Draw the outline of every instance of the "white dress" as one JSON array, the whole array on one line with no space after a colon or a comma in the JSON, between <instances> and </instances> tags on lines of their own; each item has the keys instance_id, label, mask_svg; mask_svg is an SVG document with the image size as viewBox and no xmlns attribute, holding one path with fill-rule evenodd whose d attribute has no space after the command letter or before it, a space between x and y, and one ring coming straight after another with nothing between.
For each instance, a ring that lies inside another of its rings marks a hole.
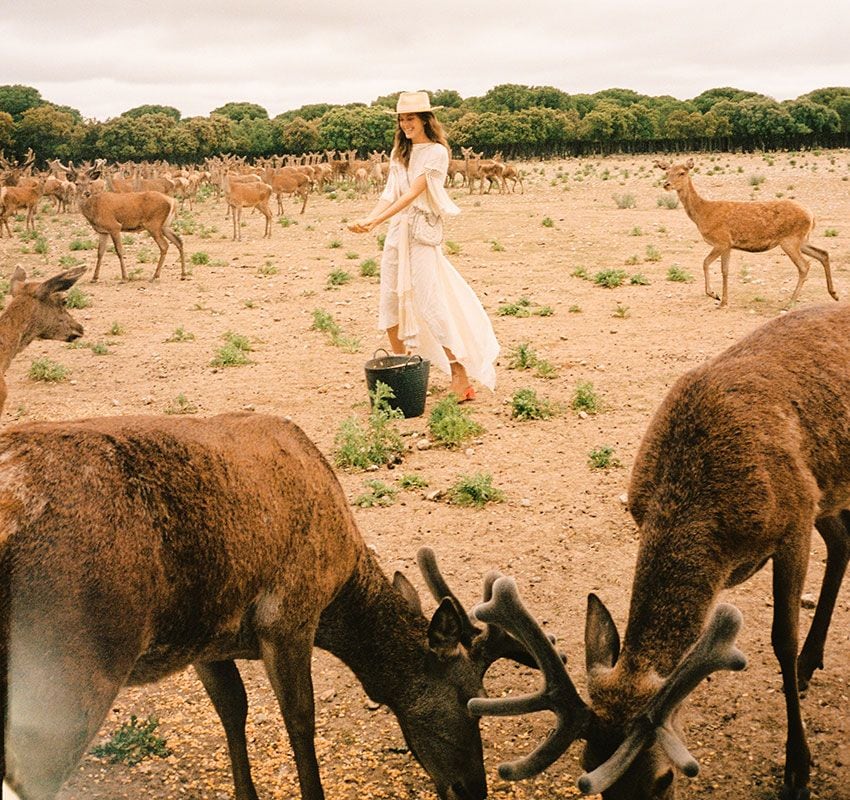
<instances>
[{"instance_id":1,"label":"white dress","mask_svg":"<svg viewBox=\"0 0 850 800\"><path fill-rule=\"evenodd\" d=\"M495 388L495 361L500 350L490 320L474 292L444 255L441 245L431 246L415 242L409 235L408 207L391 218L382 256L378 326L381 331L399 325L399 337L411 351L417 352L443 371L450 375L449 362L443 348L448 348L465 368L470 377L491 389ZM413 144L408 168L395 159L391 162L388 180L381 199L393 202L410 189L412 183L419 175L426 174L427 189L410 204L443 217L457 215L461 211L451 200L444 188L449 159L447 148L437 143Z\"/></svg>"}]
</instances>

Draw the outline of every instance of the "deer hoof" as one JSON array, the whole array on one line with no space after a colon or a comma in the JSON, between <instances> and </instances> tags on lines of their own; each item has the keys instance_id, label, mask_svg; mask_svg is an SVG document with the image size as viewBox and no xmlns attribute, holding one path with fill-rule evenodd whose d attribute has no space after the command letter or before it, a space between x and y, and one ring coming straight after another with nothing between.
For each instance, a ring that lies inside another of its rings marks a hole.
<instances>
[{"instance_id":1,"label":"deer hoof","mask_svg":"<svg viewBox=\"0 0 850 800\"><path fill-rule=\"evenodd\" d=\"M807 787L794 788L785 784L780 793L780 800L810 800L810 793Z\"/></svg>"}]
</instances>

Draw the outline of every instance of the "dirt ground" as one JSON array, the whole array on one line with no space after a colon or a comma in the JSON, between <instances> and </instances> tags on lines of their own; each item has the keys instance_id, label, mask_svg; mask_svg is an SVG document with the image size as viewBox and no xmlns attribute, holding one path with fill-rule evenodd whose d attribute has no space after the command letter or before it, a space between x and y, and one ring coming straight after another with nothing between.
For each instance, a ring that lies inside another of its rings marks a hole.
<instances>
[{"instance_id":1,"label":"dirt ground","mask_svg":"<svg viewBox=\"0 0 850 800\"><path fill-rule=\"evenodd\" d=\"M354 509L363 534L388 572L401 568L427 594L414 562L418 546L432 545L457 595L471 607L480 596L482 576L493 567L516 577L526 603L559 639L578 687L584 691L583 619L588 591L598 592L623 630L638 539L623 501L634 456L651 414L675 379L781 312L795 285L796 270L784 253L732 254L729 308L722 310L703 293L701 263L708 250L682 208L662 207L661 174L649 156L524 163L526 193L470 195L464 187L452 191L463 215L448 223L447 236L460 250L450 258L476 290L493 321L502 348L495 394L481 388L469 411L486 432L460 450L412 448L395 471L339 474L349 499L361 495L369 478L396 485L401 474L415 474L429 483L427 489L400 492L393 506ZM47 277L74 257L91 269L79 284L92 303L76 312L94 349L37 341L16 359L6 374L9 394L2 422L189 411L204 415L243 409L291 416L330 458L342 420L368 413L363 364L386 341L375 331L378 279L360 276L361 261L380 257L376 238L348 233L345 222L363 214L375 200L339 192L311 198L302 217L294 200L267 241L260 215L245 215L242 242L232 242L223 202L210 198L182 217L195 231L184 235L187 260L196 253L191 279L181 283L173 247L158 283L148 282L156 246L146 235L133 235L126 249L135 280L121 285L116 257L108 253L99 284L89 282L97 251L68 249L74 239L97 241L81 215L41 211L37 224L49 246L45 256L17 237L0 241L0 274L8 278L16 265ZM745 614L739 645L750 661L744 673L717 675L691 696L686 741L703 768L698 778L679 782L685 798L776 798L782 777L785 719L779 672L770 644L770 567L724 596ZM160 797L216 800L233 796L224 736L200 684L189 670L158 685L121 692L96 742L104 741L132 715L157 718L172 755L129 768L88 755L63 789L62 800ZM393 716L383 707L374 709L347 667L317 650L314 669L320 766L328 798L435 798L430 781L407 751ZM696 156L696 188L711 198L797 198L818 218L812 242L830 251L838 294L850 298L850 151ZM813 798L850 800L850 595L845 581L833 621L824 671L817 672L802 706L814 759ZM492 798L577 797L578 746L535 779L511 785L498 777L496 765L530 751L546 735L551 716L483 720L481 725ZM254 775L261 798L298 797L295 769L275 700L259 665L241 664L250 697L249 738ZM506 501L476 510L427 499L426 494L480 472L490 473ZM566 407L562 414L540 422L511 420L509 399L523 387ZM249 365L223 368L210 366L228 331L251 339ZM534 672L501 663L487 677L493 694L537 685ZM345 334L361 340L355 354L332 345L325 334L311 329L315 309L329 312ZM520 343L556 367L550 380L507 366ZM447 377L433 372L426 416L399 423L410 443L425 433L429 408L447 390ZM596 415L580 416L568 407L579 382L591 382L604 407ZM69 369L66 381L50 384L29 379L30 364L44 356ZM821 268L815 261L799 305L830 302ZM596 272L617 268L648 278L648 285L596 286ZM522 297L555 313L521 318L498 314L499 307ZM816 537L805 591L816 596L824 562L824 547ZM587 454L602 445L611 447L619 466L592 470ZM337 269L351 272L351 282L329 289L329 275ZM691 283L667 280L672 265L692 275ZM177 329L194 338L169 342ZM814 612L802 610L804 631ZM711 272L719 290L718 263Z\"/></svg>"}]
</instances>

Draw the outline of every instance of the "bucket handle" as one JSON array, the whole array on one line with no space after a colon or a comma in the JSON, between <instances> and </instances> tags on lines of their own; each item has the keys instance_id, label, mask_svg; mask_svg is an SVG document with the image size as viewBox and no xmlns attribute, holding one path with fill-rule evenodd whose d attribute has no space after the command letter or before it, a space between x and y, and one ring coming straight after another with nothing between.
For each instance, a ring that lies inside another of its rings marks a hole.
<instances>
[{"instance_id":1,"label":"bucket handle","mask_svg":"<svg viewBox=\"0 0 850 800\"><path fill-rule=\"evenodd\" d=\"M423 360L422 355L409 353L408 358L404 365L405 366L409 365L415 358L417 360L413 363L420 364ZM383 352L388 359L392 355L397 355L395 354L391 354L384 348L377 348L373 353L373 360L376 360L378 352Z\"/></svg>"}]
</instances>

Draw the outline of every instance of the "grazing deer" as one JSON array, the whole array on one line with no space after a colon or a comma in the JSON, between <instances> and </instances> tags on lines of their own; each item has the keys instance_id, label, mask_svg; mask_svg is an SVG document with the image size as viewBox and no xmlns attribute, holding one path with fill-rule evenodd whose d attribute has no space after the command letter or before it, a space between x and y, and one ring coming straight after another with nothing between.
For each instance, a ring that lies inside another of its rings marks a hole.
<instances>
[{"instance_id":1,"label":"grazing deer","mask_svg":"<svg viewBox=\"0 0 850 800\"><path fill-rule=\"evenodd\" d=\"M63 272L51 278L41 281L26 281L26 273L21 267L17 267L10 281L11 300L0 316L0 414L5 404L7 392L4 376L14 357L36 338L63 341L73 341L83 336L83 328L69 313L65 307L62 293L71 287L84 272L86 268L77 268Z\"/></svg>"},{"instance_id":2,"label":"grazing deer","mask_svg":"<svg viewBox=\"0 0 850 800\"><path fill-rule=\"evenodd\" d=\"M11 239L12 235L8 220L10 216L15 214L18 210L25 209L26 213L25 230L35 230L35 217L39 201L42 196L43 181L33 181L35 182L11 186L0 186L0 238L4 227Z\"/></svg>"},{"instance_id":3,"label":"grazing deer","mask_svg":"<svg viewBox=\"0 0 850 800\"><path fill-rule=\"evenodd\" d=\"M796 301L809 271L809 264L803 255L814 257L823 265L829 294L835 301L839 299L833 287L828 252L809 243L808 239L815 225L814 216L805 208L791 199L757 202L721 201L707 200L698 195L689 174L695 163L690 158L686 163L672 164L656 160L655 165L666 172L665 190L675 190L689 217L695 222L702 237L712 248L703 263L705 294L720 301L720 308L728 304L728 275L731 249L749 252L765 252L779 245L798 269L798 280L789 302L789 307ZM709 267L719 256L721 260L722 293L719 297L710 287Z\"/></svg>"},{"instance_id":4,"label":"grazing deer","mask_svg":"<svg viewBox=\"0 0 850 800\"><path fill-rule=\"evenodd\" d=\"M156 191L130 192L121 193L94 191L92 185L83 183L80 193L78 205L81 212L99 236L98 253L92 281L98 281L101 263L110 237L119 260L122 282L127 280L121 236L121 232L135 232L146 230L153 238L160 250L160 256L152 280L158 279L171 241L179 251L181 267L181 280L186 278L184 250L182 240L169 226L176 214L177 200Z\"/></svg>"},{"instance_id":5,"label":"grazing deer","mask_svg":"<svg viewBox=\"0 0 850 800\"><path fill-rule=\"evenodd\" d=\"M283 209L282 194L296 195L303 200L300 213L304 214L310 191L310 179L304 172L294 167L288 166L275 169L267 168L263 177L264 182L271 186L272 191L276 197L279 216L283 215Z\"/></svg>"},{"instance_id":6,"label":"grazing deer","mask_svg":"<svg viewBox=\"0 0 850 800\"><path fill-rule=\"evenodd\" d=\"M433 779L440 800L482 800L487 794L478 721L467 712L466 701L483 693L482 678L490 663L504 656L532 662L525 648L498 629L473 623L444 583L431 552L423 549L418 560L440 604L430 620L424 616L414 587L399 573L389 582L359 533L341 485L321 453L294 424L274 416L235 413L193 420L164 417L115 417L21 425L0 433L0 720L6 719L5 742L0 734L0 777L25 800L52 799L97 732L121 687L152 682L192 664L220 716L228 744L237 800L258 800L250 772L245 731L248 699L234 659L262 659L279 703L294 755L303 799L320 800L323 796L315 749L311 658L314 645L332 652L352 669L370 697L394 711L411 752Z\"/></svg>"},{"instance_id":7,"label":"grazing deer","mask_svg":"<svg viewBox=\"0 0 850 800\"><path fill-rule=\"evenodd\" d=\"M798 693L823 664L824 646L834 605L850 556L850 326L850 308L818 306L798 311L767 323L718 356L679 379L656 412L637 454L628 493L630 510L641 531L627 626L622 645L611 615L594 595L589 599L585 638L590 706L581 699L564 671L528 633L528 622L509 623L506 618L522 618L520 611L472 611L477 618L500 625L537 653L548 680L544 696L518 702L516 713L551 707L559 717L557 732L528 759L504 769L512 777L524 777L546 768L578 737L587 740L583 765L593 771L579 782L581 790L608 798L674 798L675 767L694 775L697 767L676 735L676 707L710 669L742 667L743 659L729 647L738 616L728 608L718 612L721 620L704 625L721 590L742 582L773 560L773 616L771 642L781 670L787 720L783 800L807 800L810 759ZM827 543L827 563L813 623L798 657L799 608L814 526ZM474 713L515 713L508 705L473 701ZM495 594L512 593L496 584ZM701 637L721 641L710 646ZM507 597L507 607L519 606Z\"/></svg>"},{"instance_id":8,"label":"grazing deer","mask_svg":"<svg viewBox=\"0 0 850 800\"><path fill-rule=\"evenodd\" d=\"M273 188L258 178L253 181L246 181L234 179L229 175L224 176L225 183L224 188L226 202L233 221L233 240L241 241L241 216L243 207L256 208L265 216L265 226L263 238L271 238L272 214L269 205L269 201Z\"/></svg>"}]
</instances>

